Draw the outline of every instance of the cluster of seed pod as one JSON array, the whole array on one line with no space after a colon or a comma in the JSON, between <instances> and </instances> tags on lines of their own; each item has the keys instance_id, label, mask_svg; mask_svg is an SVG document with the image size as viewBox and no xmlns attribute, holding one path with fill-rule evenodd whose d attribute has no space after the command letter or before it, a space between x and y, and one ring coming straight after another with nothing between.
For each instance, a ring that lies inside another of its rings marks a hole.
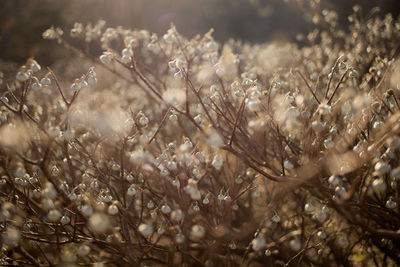
<instances>
[{"instance_id":1,"label":"cluster of seed pod","mask_svg":"<svg viewBox=\"0 0 400 267\"><path fill-rule=\"evenodd\" d=\"M353 16L353 25L348 32L334 31L313 32L307 37L311 45L300 48L290 45L279 47L270 44L252 45L231 42L221 45L214 40L211 31L202 37L185 38L173 27L161 38L145 30L109 28L101 21L94 26L75 23L70 36L82 42L97 41L103 51L95 65L72 83L64 82L51 70L44 72L32 58L16 73L16 80L2 98L0 138L2 205L3 249L15 254L2 254L2 264L22 259L36 265L54 265L63 262L124 265L135 264L237 265L244 264L282 264L346 265L361 259L367 264L376 262L376 253L385 253L391 262L398 262L398 212L400 168L397 163L400 155L398 85L387 77L398 75L392 57L398 43L400 22L387 17L383 20L373 18L362 24ZM44 38L55 39L70 48L59 29L52 28L43 33ZM320 14L329 25L336 27L337 14L325 11ZM370 51L366 55L360 47Z\"/></svg>"}]
</instances>

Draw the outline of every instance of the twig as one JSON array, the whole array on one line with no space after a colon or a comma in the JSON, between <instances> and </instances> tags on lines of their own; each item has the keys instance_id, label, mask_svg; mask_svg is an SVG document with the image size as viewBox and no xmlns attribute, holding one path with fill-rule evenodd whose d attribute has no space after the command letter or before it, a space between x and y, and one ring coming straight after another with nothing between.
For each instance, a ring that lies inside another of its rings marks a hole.
<instances>
[{"instance_id":1,"label":"twig","mask_svg":"<svg viewBox=\"0 0 400 267\"><path fill-rule=\"evenodd\" d=\"M301 73L300 71L296 70L297 74L298 73L305 83L307 87L315 99L318 103L318 104L322 104L321 103L314 92L313 91L312 89L305 78Z\"/></svg>"}]
</instances>

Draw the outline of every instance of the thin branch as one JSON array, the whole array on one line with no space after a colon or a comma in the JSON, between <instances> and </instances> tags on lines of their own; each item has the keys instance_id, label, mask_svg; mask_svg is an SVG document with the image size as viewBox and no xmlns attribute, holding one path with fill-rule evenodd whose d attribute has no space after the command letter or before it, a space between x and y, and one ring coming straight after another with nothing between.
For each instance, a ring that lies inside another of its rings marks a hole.
<instances>
[{"instance_id":1,"label":"thin branch","mask_svg":"<svg viewBox=\"0 0 400 267\"><path fill-rule=\"evenodd\" d=\"M305 78L301 73L300 71L296 70L296 71L303 80L305 83L307 87L315 99L318 103L319 104L321 104L320 100L317 98L316 94L315 94Z\"/></svg>"}]
</instances>

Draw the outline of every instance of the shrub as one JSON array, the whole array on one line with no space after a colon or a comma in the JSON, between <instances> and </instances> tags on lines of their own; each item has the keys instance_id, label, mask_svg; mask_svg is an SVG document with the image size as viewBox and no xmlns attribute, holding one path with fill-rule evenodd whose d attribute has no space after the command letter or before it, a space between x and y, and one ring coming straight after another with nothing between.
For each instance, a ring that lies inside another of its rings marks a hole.
<instances>
[{"instance_id":1,"label":"shrub","mask_svg":"<svg viewBox=\"0 0 400 267\"><path fill-rule=\"evenodd\" d=\"M310 266L394 265L399 262L400 217L398 212L400 167L399 162L399 65L395 60L399 54L400 22L390 16L363 18L357 6L355 13L349 19L352 23L348 30L336 28L337 13L325 10L314 19L326 30L316 30L306 36L307 46L268 44L252 45L231 41L222 45L213 40L212 31L189 40L179 34L173 25L162 38L145 30L106 28L103 20L91 27L76 23L70 34L80 43L96 42L103 51L99 58L91 58L89 52L71 46L63 38L63 30L52 27L42 36L56 41L94 63L87 72L70 82L64 82L50 69L45 70L32 58L18 72L1 99L1 197L2 265L46 265L67 264L106 266L190 265L197 266L266 266Z\"/></svg>"}]
</instances>

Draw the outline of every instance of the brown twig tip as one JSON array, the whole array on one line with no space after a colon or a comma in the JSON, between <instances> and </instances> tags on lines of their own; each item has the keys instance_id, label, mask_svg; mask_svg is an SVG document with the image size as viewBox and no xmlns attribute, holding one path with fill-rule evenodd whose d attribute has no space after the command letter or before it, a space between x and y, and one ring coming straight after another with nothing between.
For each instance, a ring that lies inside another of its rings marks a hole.
<instances>
[{"instance_id":1,"label":"brown twig tip","mask_svg":"<svg viewBox=\"0 0 400 267\"><path fill-rule=\"evenodd\" d=\"M70 105L70 101L69 103L65 96L62 89L60 84L56 76L52 70L51 71L50 67L47 67L48 70L53 80L55 81L56 85L57 88L63 100L63 101L66 105L68 108Z\"/></svg>"}]
</instances>

